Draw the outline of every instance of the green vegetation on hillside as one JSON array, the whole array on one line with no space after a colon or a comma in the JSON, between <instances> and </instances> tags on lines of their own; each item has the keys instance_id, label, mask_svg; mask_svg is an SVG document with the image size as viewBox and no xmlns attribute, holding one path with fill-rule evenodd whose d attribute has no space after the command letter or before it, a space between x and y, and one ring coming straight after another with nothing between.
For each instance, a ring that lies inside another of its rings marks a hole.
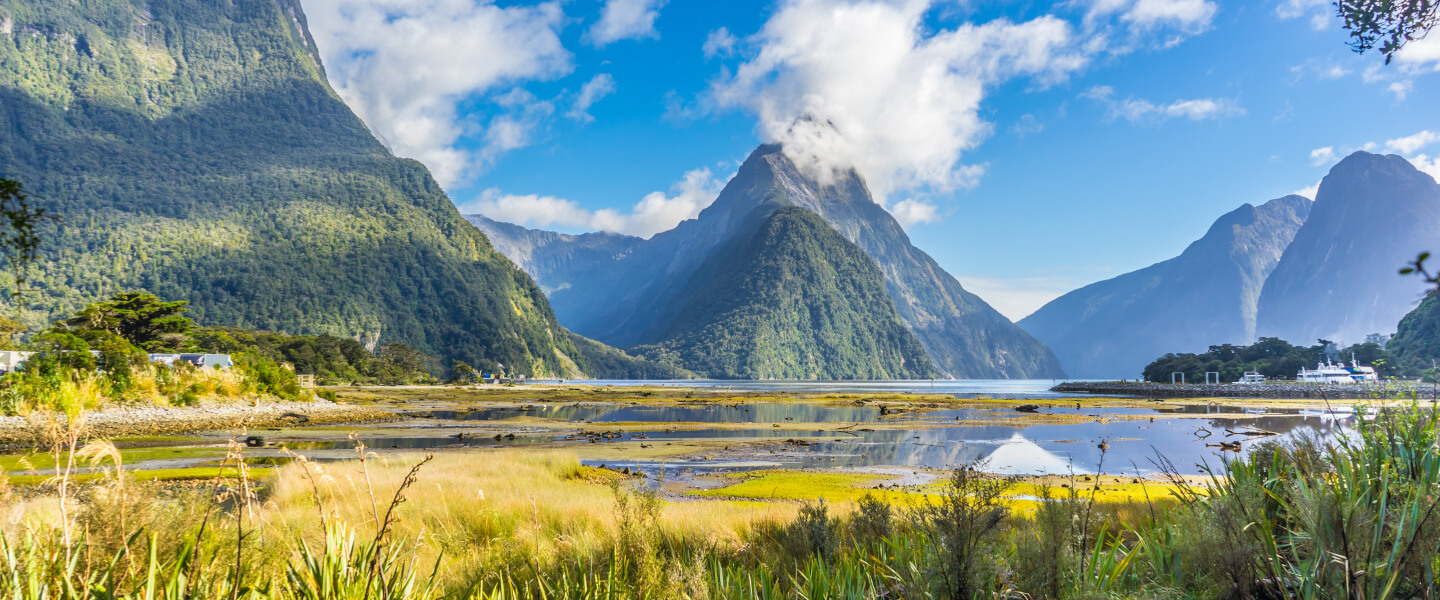
<instances>
[{"instance_id":1,"label":"green vegetation on hillside","mask_svg":"<svg viewBox=\"0 0 1440 600\"><path fill-rule=\"evenodd\" d=\"M434 382L439 366L436 360L402 344L387 344L372 352L353 339L339 338L326 334L310 336L231 328L200 328L192 336L192 346L216 353L250 353L274 362L290 364L296 373L316 375L316 384L323 385L368 384L399 385Z\"/></svg>"},{"instance_id":2,"label":"green vegetation on hillside","mask_svg":"<svg viewBox=\"0 0 1440 600\"><path fill-rule=\"evenodd\" d=\"M1387 346L1411 371L1427 371L1426 376L1427 380L1440 379L1440 369L1435 369L1440 362L1440 295L1432 293L1423 300L1418 307L1404 317L1397 326L1397 331Z\"/></svg>"},{"instance_id":3,"label":"green vegetation on hillside","mask_svg":"<svg viewBox=\"0 0 1440 600\"><path fill-rule=\"evenodd\" d=\"M567 332L579 353L576 361L585 374L592 378L601 379L690 379L695 377L694 373L677 366L636 357L618 349L594 341L571 332Z\"/></svg>"},{"instance_id":4,"label":"green vegetation on hillside","mask_svg":"<svg viewBox=\"0 0 1440 600\"><path fill-rule=\"evenodd\" d=\"M33 329L119 291L140 290L190 302L191 314L202 324L403 343L427 354L476 365L503 362L512 373L571 375L561 355L577 354L538 287L462 218L421 164L391 156L326 84L296 0L117 0L105 2L40 2L0 0L0 113L0 176L23 181L36 205L62 217L65 226L45 225L34 295L22 320Z\"/></svg>"},{"instance_id":5,"label":"green vegetation on hillside","mask_svg":"<svg viewBox=\"0 0 1440 600\"><path fill-rule=\"evenodd\" d=\"M1187 353L1167 354L1144 367L1144 376L1147 381L1169 383L1172 373L1183 372L1190 383L1204 383L1206 372L1219 372L1221 382L1228 383L1239 380L1248 370L1258 372L1268 378L1293 380L1301 368L1313 369L1319 363L1328 359L1349 364L1352 360L1362 366L1373 366L1380 378L1400 378L1417 376L1415 370L1397 356L1392 341L1383 346L1373 340L1338 350L1329 340L1319 340L1315 346L1295 346L1281 339L1262 337L1254 344L1246 346L1227 344L1210 347L1207 352L1199 354Z\"/></svg>"},{"instance_id":6,"label":"green vegetation on hillside","mask_svg":"<svg viewBox=\"0 0 1440 600\"><path fill-rule=\"evenodd\" d=\"M920 343L900 320L879 268L866 253L836 232L820 216L798 207L783 207L773 213L757 230L716 253L695 273L672 314L661 320L669 329L656 336L666 341L634 348L636 354L655 361L679 366L710 378L784 379L848 379L929 378L937 373Z\"/></svg>"}]
</instances>

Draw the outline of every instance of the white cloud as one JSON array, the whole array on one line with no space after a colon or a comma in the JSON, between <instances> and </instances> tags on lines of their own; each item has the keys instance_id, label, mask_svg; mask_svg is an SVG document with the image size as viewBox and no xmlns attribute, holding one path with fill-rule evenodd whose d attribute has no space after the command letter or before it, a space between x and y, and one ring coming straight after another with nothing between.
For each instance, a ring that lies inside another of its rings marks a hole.
<instances>
[{"instance_id":1,"label":"white cloud","mask_svg":"<svg viewBox=\"0 0 1440 600\"><path fill-rule=\"evenodd\" d=\"M1012 126L1012 131L1019 137L1025 137L1029 135L1039 133L1044 130L1044 123L1040 122L1033 114L1026 113Z\"/></svg>"},{"instance_id":2,"label":"white cloud","mask_svg":"<svg viewBox=\"0 0 1440 600\"><path fill-rule=\"evenodd\" d=\"M1188 37L1202 33L1209 29L1217 10L1216 4L1208 0L1075 0L1074 4L1086 7L1082 25L1086 33L1092 37L1091 43L1113 54L1124 54L1154 42L1163 47L1174 46Z\"/></svg>"},{"instance_id":3,"label":"white cloud","mask_svg":"<svg viewBox=\"0 0 1440 600\"><path fill-rule=\"evenodd\" d=\"M1349 75L1351 71L1328 59L1312 58L1299 65L1295 65L1290 68L1291 72L1299 78L1307 74L1312 75L1319 80L1335 80Z\"/></svg>"},{"instance_id":4,"label":"white cloud","mask_svg":"<svg viewBox=\"0 0 1440 600\"><path fill-rule=\"evenodd\" d=\"M1388 151L1399 154L1411 154L1425 147L1440 141L1440 133L1433 132L1428 130L1423 130L1412 135L1386 141L1385 146Z\"/></svg>"},{"instance_id":5,"label":"white cloud","mask_svg":"<svg viewBox=\"0 0 1440 600\"><path fill-rule=\"evenodd\" d=\"M461 206L460 210L466 214L482 214L494 220L530 227L590 228L593 215L573 201L551 196L501 194L496 188L484 191L479 200Z\"/></svg>"},{"instance_id":6,"label":"white cloud","mask_svg":"<svg viewBox=\"0 0 1440 600\"><path fill-rule=\"evenodd\" d=\"M713 82L707 101L711 109L740 108L758 115L760 134L767 141L784 143L786 154L809 173L824 180L843 168L857 167L882 205L891 192L922 187L949 189L972 182L980 170L960 162L961 155L989 135L993 127L978 114L988 88L1018 77L1032 77L1042 85L1061 81L1088 63L1088 56L1070 24L1050 15L1019 23L1000 20L930 32L921 22L932 3L927 0L786 0L751 40L759 53Z\"/></svg>"},{"instance_id":7,"label":"white cloud","mask_svg":"<svg viewBox=\"0 0 1440 600\"><path fill-rule=\"evenodd\" d=\"M932 203L915 199L906 199L895 204L890 211L898 222L907 229L913 225L923 223L932 223L939 220L938 207Z\"/></svg>"},{"instance_id":8,"label":"white cloud","mask_svg":"<svg viewBox=\"0 0 1440 600\"><path fill-rule=\"evenodd\" d=\"M1316 183L1310 186L1293 191L1292 194L1302 196L1314 200L1317 193L1320 183L1318 180Z\"/></svg>"},{"instance_id":9,"label":"white cloud","mask_svg":"<svg viewBox=\"0 0 1440 600\"><path fill-rule=\"evenodd\" d=\"M1033 312L1052 300L1078 287L1077 282L1070 278L1060 277L996 278L961 275L957 274L956 278L965 289L981 297L1000 313L1013 321L1017 321Z\"/></svg>"},{"instance_id":10,"label":"white cloud","mask_svg":"<svg viewBox=\"0 0 1440 600\"><path fill-rule=\"evenodd\" d=\"M482 169L502 153L530 142L541 117L553 111L553 107L497 101L487 123L483 117L462 117L457 114L457 103L505 90L526 81L556 78L571 71L571 56L557 36L564 19L559 1L533 5L500 7L487 0L306 0L305 8L331 82L348 105L395 154L423 161L443 186L455 185ZM474 151L459 147L460 137L478 133L485 145Z\"/></svg>"},{"instance_id":11,"label":"white cloud","mask_svg":"<svg viewBox=\"0 0 1440 600\"><path fill-rule=\"evenodd\" d=\"M1387 91L1394 95L1397 101L1404 101L1413 88L1413 83L1409 79L1392 82L1387 86Z\"/></svg>"},{"instance_id":12,"label":"white cloud","mask_svg":"<svg viewBox=\"0 0 1440 600\"><path fill-rule=\"evenodd\" d=\"M1429 175L1437 181L1440 181L1440 155L1437 155L1433 158L1425 154L1421 154L1408 159L1417 169Z\"/></svg>"},{"instance_id":13,"label":"white cloud","mask_svg":"<svg viewBox=\"0 0 1440 600\"><path fill-rule=\"evenodd\" d=\"M713 176L707 167L686 172L671 188L672 196L658 190L646 195L626 213L611 209L592 211L586 210L573 201L552 196L503 194L497 189L486 190L479 199L462 205L459 210L467 214L481 213L492 219L529 227L598 230L647 237L672 228L683 220L694 218L706 207L712 203L723 187L723 182Z\"/></svg>"},{"instance_id":14,"label":"white cloud","mask_svg":"<svg viewBox=\"0 0 1440 600\"><path fill-rule=\"evenodd\" d=\"M1171 26L1186 32L1197 33L1208 28L1216 12L1216 5L1208 0L1136 0L1122 16L1120 20L1137 24L1144 27Z\"/></svg>"},{"instance_id":15,"label":"white cloud","mask_svg":"<svg viewBox=\"0 0 1440 600\"><path fill-rule=\"evenodd\" d=\"M602 73L594 76L591 80L584 84L567 115L574 119L586 122L594 121L594 117L588 113L589 108L600 99L614 92L616 88L613 77L607 73Z\"/></svg>"},{"instance_id":16,"label":"white cloud","mask_svg":"<svg viewBox=\"0 0 1440 600\"><path fill-rule=\"evenodd\" d=\"M1214 120L1245 115L1245 110L1232 100L1210 98L1182 99L1166 104L1157 104L1148 100L1131 97L1121 100L1115 100L1113 88L1106 86L1095 86L1082 93L1081 97L1092 99L1109 106L1109 118L1123 118L1133 123L1158 122L1174 118L1183 118L1191 120Z\"/></svg>"},{"instance_id":17,"label":"white cloud","mask_svg":"<svg viewBox=\"0 0 1440 600\"><path fill-rule=\"evenodd\" d=\"M1323 166L1334 162L1337 157L1334 147L1330 146L1313 149L1310 153L1310 158L1312 166Z\"/></svg>"},{"instance_id":18,"label":"white cloud","mask_svg":"<svg viewBox=\"0 0 1440 600\"><path fill-rule=\"evenodd\" d=\"M1413 73L1418 73L1430 71L1440 71L1440 35L1429 35L1424 38L1407 43L1394 57L1395 63L1403 70Z\"/></svg>"},{"instance_id":19,"label":"white cloud","mask_svg":"<svg viewBox=\"0 0 1440 600\"><path fill-rule=\"evenodd\" d=\"M1385 152L1400 155L1410 162L1419 170L1428 174L1440 182L1440 155L1416 154L1417 152L1440 142L1440 133L1424 130L1407 136L1388 140L1383 143L1367 142L1357 149L1369 152ZM1311 161L1313 166L1323 166L1334 162L1341 155L1347 155L1356 150L1348 146L1339 150L1334 147L1328 146L1310 151Z\"/></svg>"},{"instance_id":20,"label":"white cloud","mask_svg":"<svg viewBox=\"0 0 1440 600\"><path fill-rule=\"evenodd\" d=\"M1275 12L1280 19L1287 20L1308 16L1312 27L1316 30L1322 30L1328 27L1332 19L1331 5L1330 0L1283 0L1277 6Z\"/></svg>"},{"instance_id":21,"label":"white cloud","mask_svg":"<svg viewBox=\"0 0 1440 600\"><path fill-rule=\"evenodd\" d=\"M601 10L600 19L586 32L585 39L600 48L616 41L631 39L659 38L654 25L659 15L659 9L665 4L665 0L606 0Z\"/></svg>"},{"instance_id":22,"label":"white cloud","mask_svg":"<svg viewBox=\"0 0 1440 600\"><path fill-rule=\"evenodd\" d=\"M702 48L704 55L707 59L719 56L723 57L733 53L734 49L738 42L738 38L734 35L724 26L710 32Z\"/></svg>"}]
</instances>

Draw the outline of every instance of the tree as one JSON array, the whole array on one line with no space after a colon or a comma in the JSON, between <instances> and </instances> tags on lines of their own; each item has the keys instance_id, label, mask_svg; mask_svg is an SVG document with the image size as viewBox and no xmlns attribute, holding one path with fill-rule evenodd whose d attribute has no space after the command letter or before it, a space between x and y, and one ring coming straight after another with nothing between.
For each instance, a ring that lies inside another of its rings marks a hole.
<instances>
[{"instance_id":1,"label":"tree","mask_svg":"<svg viewBox=\"0 0 1440 600\"><path fill-rule=\"evenodd\" d=\"M1363 53L1379 45L1379 51L1386 57L1385 61L1388 65L1395 55L1408 43L1422 39L1440 20L1440 0L1337 0L1334 4L1343 22L1343 27L1350 32L1351 40L1348 44L1358 53Z\"/></svg>"},{"instance_id":2,"label":"tree","mask_svg":"<svg viewBox=\"0 0 1440 600\"><path fill-rule=\"evenodd\" d=\"M17 321L4 317L0 317L0 349L9 348L14 348L16 336L26 331L26 327Z\"/></svg>"},{"instance_id":3,"label":"tree","mask_svg":"<svg viewBox=\"0 0 1440 600\"><path fill-rule=\"evenodd\" d=\"M184 315L188 305L187 301L166 302L151 294L139 292L126 292L115 296L107 301L89 305L64 322L70 328L82 333L87 330L105 332L120 336L135 346L150 351L162 351L173 350L183 345L196 324Z\"/></svg>"},{"instance_id":4,"label":"tree","mask_svg":"<svg viewBox=\"0 0 1440 600\"><path fill-rule=\"evenodd\" d=\"M27 281L30 267L37 260L42 239L36 230L39 225L48 221L55 221L59 219L43 209L30 206L29 201L30 196L24 192L22 183L7 179L0 179L0 253L4 254L11 273L16 282L15 297L23 299L24 286Z\"/></svg>"},{"instance_id":5,"label":"tree","mask_svg":"<svg viewBox=\"0 0 1440 600\"><path fill-rule=\"evenodd\" d=\"M480 374L476 369L463 361L455 360L452 366L452 375L449 382L457 384L472 383L480 379Z\"/></svg>"}]
</instances>

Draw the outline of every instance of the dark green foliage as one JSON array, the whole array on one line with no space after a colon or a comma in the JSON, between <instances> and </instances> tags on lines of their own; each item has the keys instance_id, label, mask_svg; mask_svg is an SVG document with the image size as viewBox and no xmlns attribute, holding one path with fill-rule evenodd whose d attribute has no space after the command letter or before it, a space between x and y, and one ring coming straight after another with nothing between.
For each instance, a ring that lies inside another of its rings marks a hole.
<instances>
[{"instance_id":1,"label":"dark green foliage","mask_svg":"<svg viewBox=\"0 0 1440 600\"><path fill-rule=\"evenodd\" d=\"M867 541L879 540L890 536L894 529L894 511L892 505L868 492L857 501L857 510L853 513L850 525L853 537L858 540Z\"/></svg>"},{"instance_id":2,"label":"dark green foliage","mask_svg":"<svg viewBox=\"0 0 1440 600\"><path fill-rule=\"evenodd\" d=\"M1310 347L1295 346L1279 338L1263 337L1249 347L1228 344L1213 346L1204 354L1167 354L1144 367L1144 376L1147 381L1169 383L1173 372L1184 372L1188 383L1203 383L1207 372L1218 372L1222 383L1238 381L1248 371L1256 371L1268 378L1277 379L1294 379L1301 368L1313 368L1319 363L1331 359L1348 363L1352 360L1362 366L1373 366L1380 378L1415 376L1418 372L1403 363L1394 347L1393 339L1387 348L1371 341L1339 349L1325 339Z\"/></svg>"},{"instance_id":3,"label":"dark green foliage","mask_svg":"<svg viewBox=\"0 0 1440 600\"><path fill-rule=\"evenodd\" d=\"M177 348L183 346L195 323L184 315L188 302L184 301L166 302L149 293L127 292L116 295L107 301L90 304L63 323L75 331L92 331L109 333L124 339L133 346L154 352L172 352Z\"/></svg>"},{"instance_id":4,"label":"dark green foliage","mask_svg":"<svg viewBox=\"0 0 1440 600\"><path fill-rule=\"evenodd\" d=\"M500 361L513 373L566 375L556 351L575 354L540 290L461 217L421 164L392 157L327 86L295 0L118 0L106 2L43 2L0 0L0 18L11 23L12 34L0 34L0 175L24 181L36 205L61 216L65 226L43 225L40 274L34 278L36 325L120 291L139 290L190 302L191 315L202 324L393 341L432 355L479 365Z\"/></svg>"},{"instance_id":5,"label":"dark green foliage","mask_svg":"<svg viewBox=\"0 0 1440 600\"><path fill-rule=\"evenodd\" d=\"M248 353L242 353L234 356L235 367L241 370L260 392L291 401L299 400L305 397L305 393L300 387L295 373L263 357Z\"/></svg>"},{"instance_id":6,"label":"dark green foliage","mask_svg":"<svg viewBox=\"0 0 1440 600\"><path fill-rule=\"evenodd\" d=\"M620 350L567 331L578 353L574 360L582 371L591 378L604 379L686 379L695 378L694 374L687 370L668 363L634 357Z\"/></svg>"},{"instance_id":7,"label":"dark green foliage","mask_svg":"<svg viewBox=\"0 0 1440 600\"><path fill-rule=\"evenodd\" d=\"M1408 43L1422 39L1440 20L1440 3L1435 0L1336 0L1334 3L1343 22L1343 27L1350 32L1351 40L1348 44L1358 53L1364 53L1379 44L1379 50L1386 58L1386 65Z\"/></svg>"},{"instance_id":8,"label":"dark green foliage","mask_svg":"<svg viewBox=\"0 0 1440 600\"><path fill-rule=\"evenodd\" d=\"M840 539L839 520L829 515L827 507L822 497L817 503L806 503L801 507L795 520L791 522L785 531L786 541L792 552L798 555L816 555L823 558L830 558L838 551Z\"/></svg>"},{"instance_id":9,"label":"dark green foliage","mask_svg":"<svg viewBox=\"0 0 1440 600\"><path fill-rule=\"evenodd\" d=\"M289 363L296 373L316 375L317 383L324 385L357 383L368 384L398 384L430 382L433 378L426 366L432 359L407 348L387 346L389 361L378 356L353 339L339 338L326 334L310 336L229 328L201 328L194 333L192 344L196 348L218 353L250 353L276 363Z\"/></svg>"},{"instance_id":10,"label":"dark green foliage","mask_svg":"<svg viewBox=\"0 0 1440 600\"><path fill-rule=\"evenodd\" d=\"M0 253L4 253L11 275L15 280L17 297L21 297L32 264L37 261L42 240L36 226L54 221L55 217L44 209L31 206L29 196L24 192L22 183L6 179L0 179Z\"/></svg>"},{"instance_id":11,"label":"dark green foliage","mask_svg":"<svg viewBox=\"0 0 1440 600\"><path fill-rule=\"evenodd\" d=\"M1432 294L1424 299L1417 308L1403 318L1398 325L1395 335L1387 344L1387 348L1402 360L1408 368L1421 370L1433 368L1440 359L1440 295Z\"/></svg>"},{"instance_id":12,"label":"dark green foliage","mask_svg":"<svg viewBox=\"0 0 1440 600\"><path fill-rule=\"evenodd\" d=\"M451 371L451 375L446 383L459 384L464 384L473 383L479 380L481 375L477 370L462 361L453 361Z\"/></svg>"},{"instance_id":13,"label":"dark green foliage","mask_svg":"<svg viewBox=\"0 0 1440 600\"><path fill-rule=\"evenodd\" d=\"M937 561L928 567L943 586L943 597L955 599L981 598L990 586L986 572L994 565L993 557L1000 527L1009 512L1003 498L1014 482L1012 478L985 474L980 470L983 465L973 464L953 469L937 500L919 505L911 513L912 526L921 535L928 537L937 549Z\"/></svg>"},{"instance_id":14,"label":"dark green foliage","mask_svg":"<svg viewBox=\"0 0 1440 600\"><path fill-rule=\"evenodd\" d=\"M893 300L886 294L884 278L873 260L814 213L794 206L777 209L754 233L738 239L716 253L693 276L671 318L661 319L669 329L653 336L664 342L635 348L635 353L648 359L675 364L710 378L789 379L852 379L929 378L937 373L921 344L899 319Z\"/></svg>"},{"instance_id":15,"label":"dark green foliage","mask_svg":"<svg viewBox=\"0 0 1440 600\"><path fill-rule=\"evenodd\" d=\"M44 377L54 377L64 370L87 371L96 369L96 361L90 353L91 347L85 340L71 333L53 331L40 334L32 343L32 349L38 352L25 362L25 371Z\"/></svg>"}]
</instances>

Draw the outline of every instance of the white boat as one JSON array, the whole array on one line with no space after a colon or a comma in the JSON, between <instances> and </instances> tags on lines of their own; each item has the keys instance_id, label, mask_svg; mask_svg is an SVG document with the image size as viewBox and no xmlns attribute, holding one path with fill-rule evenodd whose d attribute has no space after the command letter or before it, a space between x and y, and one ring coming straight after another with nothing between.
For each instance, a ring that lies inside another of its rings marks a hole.
<instances>
[{"instance_id":1,"label":"white boat","mask_svg":"<svg viewBox=\"0 0 1440 600\"><path fill-rule=\"evenodd\" d=\"M1369 366L1359 366L1352 355L1352 362L1350 366L1346 366L1343 362L1339 363L1326 362L1317 364L1317 368L1313 370L1306 369L1302 367L1297 376L1296 381L1304 383L1360 383L1378 380L1378 376L1374 368Z\"/></svg>"},{"instance_id":2,"label":"white boat","mask_svg":"<svg viewBox=\"0 0 1440 600\"><path fill-rule=\"evenodd\" d=\"M1267 381L1266 377L1255 371L1247 371L1240 380L1236 381L1237 384L1262 384Z\"/></svg>"}]
</instances>

